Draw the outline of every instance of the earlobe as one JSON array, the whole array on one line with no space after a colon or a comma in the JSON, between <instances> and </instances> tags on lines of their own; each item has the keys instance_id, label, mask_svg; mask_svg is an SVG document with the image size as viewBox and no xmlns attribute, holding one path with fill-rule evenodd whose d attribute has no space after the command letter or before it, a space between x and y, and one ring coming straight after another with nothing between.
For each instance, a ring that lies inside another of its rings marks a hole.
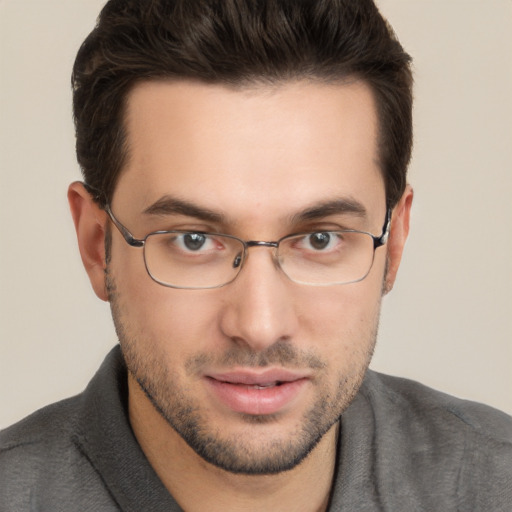
<instances>
[{"instance_id":1,"label":"earlobe","mask_svg":"<svg viewBox=\"0 0 512 512\"><path fill-rule=\"evenodd\" d=\"M413 190L408 184L400 200L393 211L390 235L387 244L387 269L384 286L384 293L388 293L393 287L396 277L407 237L409 232L410 214L413 198Z\"/></svg>"},{"instance_id":2,"label":"earlobe","mask_svg":"<svg viewBox=\"0 0 512 512\"><path fill-rule=\"evenodd\" d=\"M95 292L100 299L107 301L108 297L105 284L105 270L106 266L105 255L105 232L107 219L106 214L94 201L81 182L74 182L69 186L68 193L68 200L76 231L81 258Z\"/></svg>"}]
</instances>

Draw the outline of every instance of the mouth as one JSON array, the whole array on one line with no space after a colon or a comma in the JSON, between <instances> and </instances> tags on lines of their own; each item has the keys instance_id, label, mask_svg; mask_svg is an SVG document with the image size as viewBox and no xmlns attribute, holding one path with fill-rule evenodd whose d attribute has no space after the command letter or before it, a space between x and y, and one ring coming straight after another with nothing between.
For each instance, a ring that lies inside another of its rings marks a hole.
<instances>
[{"instance_id":1,"label":"mouth","mask_svg":"<svg viewBox=\"0 0 512 512\"><path fill-rule=\"evenodd\" d=\"M278 369L263 372L241 371L207 375L205 379L207 384L215 399L223 406L235 412L251 415L267 415L282 412L293 406L304 392L310 377L304 373Z\"/></svg>"}]
</instances>

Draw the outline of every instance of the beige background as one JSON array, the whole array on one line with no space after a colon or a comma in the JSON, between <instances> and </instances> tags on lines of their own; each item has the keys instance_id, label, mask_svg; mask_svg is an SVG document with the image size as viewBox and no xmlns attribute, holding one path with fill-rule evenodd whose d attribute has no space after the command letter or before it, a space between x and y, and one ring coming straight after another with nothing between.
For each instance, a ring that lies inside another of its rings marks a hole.
<instances>
[{"instance_id":1,"label":"beige background","mask_svg":"<svg viewBox=\"0 0 512 512\"><path fill-rule=\"evenodd\" d=\"M395 292L385 299L380 337L373 367L386 372L411 377L456 395L488 403L512 413L512 205L512 2L508 0L380 0L379 5L416 61L416 143L410 178L416 192L411 235ZM80 178L74 152L69 79L74 54L91 28L104 0L0 0L0 427L5 426L45 404L81 391L115 340L107 305L95 298L81 265L65 197L68 182Z\"/></svg>"}]
</instances>

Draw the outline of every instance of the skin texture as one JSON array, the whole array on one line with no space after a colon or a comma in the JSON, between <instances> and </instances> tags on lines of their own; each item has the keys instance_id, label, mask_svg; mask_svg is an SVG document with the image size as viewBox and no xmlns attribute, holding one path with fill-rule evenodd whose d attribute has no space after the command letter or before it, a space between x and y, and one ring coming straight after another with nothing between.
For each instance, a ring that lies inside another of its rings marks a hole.
<instances>
[{"instance_id":1,"label":"skin texture","mask_svg":"<svg viewBox=\"0 0 512 512\"><path fill-rule=\"evenodd\" d=\"M143 264L142 250L129 247L116 229L112 228L111 261L106 265L104 240L109 222L104 211L99 210L80 183L70 186L69 198L85 267L98 297L111 302L115 325L129 370L129 414L135 435L162 481L185 510L324 510L327 506L335 459L338 419L357 391L370 361L376 339L382 291L392 288L407 235L412 192L409 187L393 212L392 229L387 245L376 250L373 268L363 281L347 285L318 287L292 283L275 265L269 248L253 248L238 278L226 287L210 290L182 290L163 287L150 279ZM274 240L296 231L353 228L381 235L386 209L384 184L378 164L376 115L372 94L362 82L333 85L299 82L234 90L225 87L182 82L139 83L129 97L127 115L129 158L110 204L117 217L137 238L159 229L185 229L228 233L247 240ZM211 376L236 371L256 377L269 370L289 371L301 378L300 387L272 414L257 414L259 403L254 393L248 398L250 413L238 412L223 401L211 385ZM152 205L170 196L216 214L208 218L167 211L144 213ZM300 218L301 212L332 201L358 204L365 212L328 211L314 218Z\"/></svg>"}]
</instances>

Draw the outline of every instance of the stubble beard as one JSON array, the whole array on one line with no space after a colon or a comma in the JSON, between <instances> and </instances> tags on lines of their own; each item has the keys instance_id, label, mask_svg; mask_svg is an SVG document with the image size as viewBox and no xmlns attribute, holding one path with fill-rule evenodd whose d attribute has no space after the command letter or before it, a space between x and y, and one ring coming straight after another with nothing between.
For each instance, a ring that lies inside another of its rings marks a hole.
<instances>
[{"instance_id":1,"label":"stubble beard","mask_svg":"<svg viewBox=\"0 0 512 512\"><path fill-rule=\"evenodd\" d=\"M114 280L107 267L106 283L115 327L125 362L128 370L158 412L192 449L207 462L230 473L250 475L268 475L290 470L300 464L317 445L322 438L339 420L342 414L354 398L362 382L372 356L378 329L378 314L369 340L365 340L364 362L350 375L338 374L338 382L333 392L325 384L317 383L317 399L313 407L303 414L302 420L286 438L267 439L256 447L239 435L226 435L205 418L199 403L189 396L185 388L171 373L165 363L165 358L143 347L152 345L150 340L138 339L130 335ZM247 367L261 367L276 365L291 368L312 368L327 367L326 363L311 354L303 354L286 341L278 341L265 351L256 353L247 349L234 348L222 356L221 361L215 358L215 362L235 364ZM248 425L268 424L278 420L274 415L240 415ZM200 354L186 362L186 368L190 371L214 360L210 355Z\"/></svg>"}]
</instances>

